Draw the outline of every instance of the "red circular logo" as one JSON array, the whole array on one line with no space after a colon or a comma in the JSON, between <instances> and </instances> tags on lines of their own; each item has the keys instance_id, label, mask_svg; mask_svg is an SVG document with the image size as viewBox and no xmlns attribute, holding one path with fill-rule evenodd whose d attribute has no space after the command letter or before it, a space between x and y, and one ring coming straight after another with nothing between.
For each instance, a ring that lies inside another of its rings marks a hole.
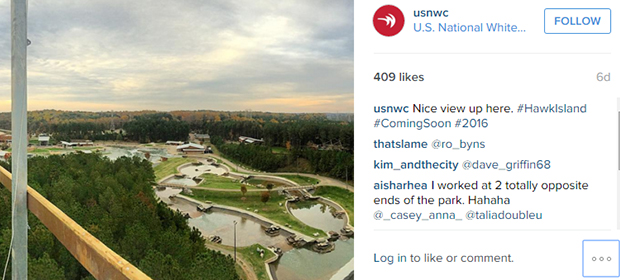
<instances>
[{"instance_id":1,"label":"red circular logo","mask_svg":"<svg viewBox=\"0 0 620 280\"><path fill-rule=\"evenodd\" d=\"M375 29L381 34L388 37L393 36L399 33L402 29L404 25L404 16L400 9L394 6L390 5L385 5L378 9L374 15L373 22Z\"/></svg>"}]
</instances>

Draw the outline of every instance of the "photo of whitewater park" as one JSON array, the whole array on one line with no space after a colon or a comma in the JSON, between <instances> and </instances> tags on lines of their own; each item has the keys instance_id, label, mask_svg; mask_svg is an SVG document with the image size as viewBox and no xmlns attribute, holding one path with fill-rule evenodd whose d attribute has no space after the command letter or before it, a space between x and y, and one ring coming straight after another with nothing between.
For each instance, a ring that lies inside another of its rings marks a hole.
<instances>
[{"instance_id":1,"label":"photo of whitewater park","mask_svg":"<svg viewBox=\"0 0 620 280\"><path fill-rule=\"evenodd\" d=\"M349 280L354 278L354 230L353 1L160 1L30 1L13 0L0 2L0 13L13 16L0 19L0 59L6 67L0 73L0 200L0 260L5 278L58 280L73 279Z\"/></svg>"}]
</instances>

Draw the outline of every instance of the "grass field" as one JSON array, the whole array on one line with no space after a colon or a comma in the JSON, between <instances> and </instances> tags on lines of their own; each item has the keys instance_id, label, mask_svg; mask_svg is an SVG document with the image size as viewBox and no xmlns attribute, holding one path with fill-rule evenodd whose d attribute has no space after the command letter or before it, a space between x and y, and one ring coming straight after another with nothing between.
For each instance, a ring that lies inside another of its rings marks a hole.
<instances>
[{"instance_id":1,"label":"grass field","mask_svg":"<svg viewBox=\"0 0 620 280\"><path fill-rule=\"evenodd\" d=\"M186 163L190 163L195 161L195 159L185 158L169 158L167 161L159 163L158 165L154 167L154 172L156 177L156 181L158 181L164 178L169 175L176 174L177 172L176 168L181 165Z\"/></svg>"},{"instance_id":2,"label":"grass field","mask_svg":"<svg viewBox=\"0 0 620 280\"><path fill-rule=\"evenodd\" d=\"M318 187L314 193L314 195L324 197L329 199L341 205L346 210L348 215L350 219L349 223L354 227L354 193L342 188L331 186L322 186Z\"/></svg>"},{"instance_id":3,"label":"grass field","mask_svg":"<svg viewBox=\"0 0 620 280\"><path fill-rule=\"evenodd\" d=\"M266 203L261 202L261 192L247 192L245 196L247 201L242 201L242 192L225 192L195 189L191 196L202 201L210 201L219 204L231 206L246 210L249 208L252 212L255 208L259 210L258 214L268 218L282 225L289 224L291 228L312 237L314 233L318 232L320 237L325 237L326 235L323 231L309 226L296 219L295 217L289 214L284 205L286 197L278 195L276 191L272 191L270 200ZM280 202L284 206L279 206Z\"/></svg>"},{"instance_id":4,"label":"grass field","mask_svg":"<svg viewBox=\"0 0 620 280\"><path fill-rule=\"evenodd\" d=\"M289 154L290 152L290 151L283 147L273 147L271 148L272 152L272 153L279 154Z\"/></svg>"},{"instance_id":5,"label":"grass field","mask_svg":"<svg viewBox=\"0 0 620 280\"><path fill-rule=\"evenodd\" d=\"M283 186L288 185L278 181L274 181L261 179L251 179L247 180L247 183L255 185L261 184L263 187L264 188L270 183L274 185L274 188L276 188L280 186Z\"/></svg>"},{"instance_id":6,"label":"grass field","mask_svg":"<svg viewBox=\"0 0 620 280\"><path fill-rule=\"evenodd\" d=\"M36 148L33 150L28 152L31 152L29 153L42 154L49 154L50 151L62 151L65 149L59 148L54 147L52 148ZM68 151L70 151L69 149Z\"/></svg>"},{"instance_id":7,"label":"grass field","mask_svg":"<svg viewBox=\"0 0 620 280\"><path fill-rule=\"evenodd\" d=\"M250 246L237 249L238 253L242 254L244 259L251 264L256 275L259 280L269 280L268 272L265 265L265 261L275 256L275 254L266 248L257 244L255 244ZM265 252L263 259L257 251L257 248L262 248Z\"/></svg>"},{"instance_id":8,"label":"grass field","mask_svg":"<svg viewBox=\"0 0 620 280\"><path fill-rule=\"evenodd\" d=\"M303 186L305 185L318 184L320 180L304 176L296 175L279 175L277 176L282 177L288 179L297 183Z\"/></svg>"},{"instance_id":9,"label":"grass field","mask_svg":"<svg viewBox=\"0 0 620 280\"><path fill-rule=\"evenodd\" d=\"M223 177L213 174L202 174L201 177L205 179L199 186L202 187L212 188L225 189L235 189L239 190L242 184L233 180L229 178ZM254 189L257 187L250 185L246 185L246 189Z\"/></svg>"},{"instance_id":10,"label":"grass field","mask_svg":"<svg viewBox=\"0 0 620 280\"><path fill-rule=\"evenodd\" d=\"M250 173L241 171L237 171L237 167L236 166L232 166L224 162L218 160L218 163L221 164L225 165L226 166L230 169L230 171L241 174L252 174Z\"/></svg>"}]
</instances>

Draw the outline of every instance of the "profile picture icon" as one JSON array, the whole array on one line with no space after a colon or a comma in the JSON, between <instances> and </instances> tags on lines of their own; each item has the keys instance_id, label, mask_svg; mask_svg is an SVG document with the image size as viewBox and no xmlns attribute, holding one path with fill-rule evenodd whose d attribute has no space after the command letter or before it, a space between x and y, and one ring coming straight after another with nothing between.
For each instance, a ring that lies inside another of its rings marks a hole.
<instances>
[{"instance_id":1,"label":"profile picture icon","mask_svg":"<svg viewBox=\"0 0 620 280\"><path fill-rule=\"evenodd\" d=\"M379 8L375 13L373 18L373 22L374 26L378 33L384 36L389 37L393 36L397 34L401 31L404 26L404 16L400 9L392 5L386 5Z\"/></svg>"}]
</instances>

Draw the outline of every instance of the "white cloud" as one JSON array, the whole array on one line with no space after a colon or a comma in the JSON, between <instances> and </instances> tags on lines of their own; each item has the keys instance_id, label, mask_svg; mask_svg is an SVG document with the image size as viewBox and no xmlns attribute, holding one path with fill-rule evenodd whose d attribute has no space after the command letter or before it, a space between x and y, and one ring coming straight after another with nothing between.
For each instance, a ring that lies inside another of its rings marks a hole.
<instances>
[{"instance_id":1,"label":"white cloud","mask_svg":"<svg viewBox=\"0 0 620 280\"><path fill-rule=\"evenodd\" d=\"M82 105L96 111L99 103L102 111L117 106L127 109L151 109L162 110L195 109L234 110L245 109L296 112L353 112L353 1L210 1L188 0L171 1L63 0L30 0L29 19L29 38L34 42L29 48L29 97L37 103L31 103L30 109L56 108L69 110ZM0 63L6 67L0 74L0 100L10 100L10 70L9 19L0 16ZM9 14L8 0L0 0L0 13ZM0 111L11 110L4 102L0 102Z\"/></svg>"}]
</instances>

